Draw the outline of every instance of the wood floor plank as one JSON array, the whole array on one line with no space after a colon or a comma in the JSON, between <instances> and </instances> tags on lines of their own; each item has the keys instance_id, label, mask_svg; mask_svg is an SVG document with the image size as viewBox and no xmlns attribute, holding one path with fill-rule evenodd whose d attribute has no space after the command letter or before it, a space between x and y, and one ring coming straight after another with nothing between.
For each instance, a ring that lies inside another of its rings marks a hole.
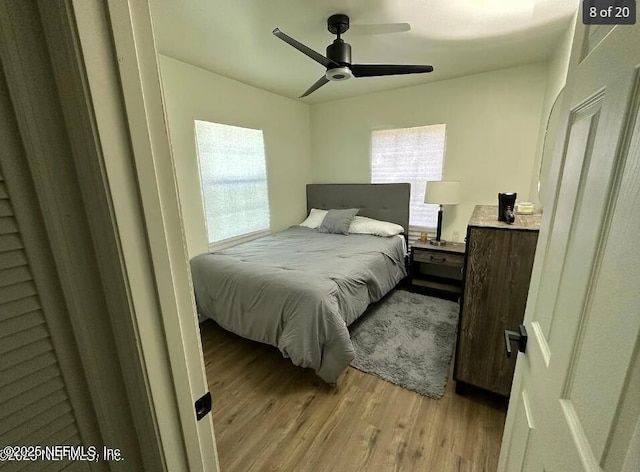
<instances>
[{"instance_id":1,"label":"wood floor plank","mask_svg":"<svg viewBox=\"0 0 640 472\"><path fill-rule=\"evenodd\" d=\"M505 402L478 393L462 396L455 394L453 381L449 382L445 395L439 400L430 399L349 367L339 380L338 387L331 387L322 382L312 371L296 367L275 348L241 338L222 329L210 320L200 325L209 386L214 400L213 413L221 470L225 472L269 471L382 471L492 472L496 469L506 411Z\"/></svg>"}]
</instances>

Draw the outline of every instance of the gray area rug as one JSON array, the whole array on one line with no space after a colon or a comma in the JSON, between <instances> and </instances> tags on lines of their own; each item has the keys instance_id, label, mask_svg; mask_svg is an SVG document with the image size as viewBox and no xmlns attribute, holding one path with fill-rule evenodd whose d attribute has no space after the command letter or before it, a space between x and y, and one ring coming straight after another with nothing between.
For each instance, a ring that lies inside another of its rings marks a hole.
<instances>
[{"instance_id":1,"label":"gray area rug","mask_svg":"<svg viewBox=\"0 0 640 472\"><path fill-rule=\"evenodd\" d=\"M435 399L442 397L446 387L455 340L459 307L458 303L402 290L395 290L377 303L371 306L363 316L350 327L352 341L356 352L356 359L350 364L356 368L408 389Z\"/></svg>"}]
</instances>

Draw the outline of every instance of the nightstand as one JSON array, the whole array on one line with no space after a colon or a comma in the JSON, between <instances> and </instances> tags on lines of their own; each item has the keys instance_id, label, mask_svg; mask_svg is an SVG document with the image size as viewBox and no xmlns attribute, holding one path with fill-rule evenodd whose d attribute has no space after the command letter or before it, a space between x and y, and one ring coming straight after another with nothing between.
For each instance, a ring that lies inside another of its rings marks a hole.
<instances>
[{"instance_id":1,"label":"nightstand","mask_svg":"<svg viewBox=\"0 0 640 472\"><path fill-rule=\"evenodd\" d=\"M410 277L412 289L426 289L434 295L457 300L462 293L462 285L465 250L465 244L449 242L444 246L436 246L416 240L411 246L410 267Z\"/></svg>"}]
</instances>

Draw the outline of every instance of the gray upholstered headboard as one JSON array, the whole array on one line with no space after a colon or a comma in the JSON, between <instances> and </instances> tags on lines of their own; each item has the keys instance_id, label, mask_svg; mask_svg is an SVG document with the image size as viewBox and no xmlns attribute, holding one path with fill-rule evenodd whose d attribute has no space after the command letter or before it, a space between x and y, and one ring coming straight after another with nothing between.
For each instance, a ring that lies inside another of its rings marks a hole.
<instances>
[{"instance_id":1,"label":"gray upholstered headboard","mask_svg":"<svg viewBox=\"0 0 640 472\"><path fill-rule=\"evenodd\" d=\"M306 188L307 194L307 215L311 208L326 209L360 208L358 215L395 223L404 227L406 236L408 236L409 224L410 183L393 183L391 184L308 184Z\"/></svg>"}]
</instances>

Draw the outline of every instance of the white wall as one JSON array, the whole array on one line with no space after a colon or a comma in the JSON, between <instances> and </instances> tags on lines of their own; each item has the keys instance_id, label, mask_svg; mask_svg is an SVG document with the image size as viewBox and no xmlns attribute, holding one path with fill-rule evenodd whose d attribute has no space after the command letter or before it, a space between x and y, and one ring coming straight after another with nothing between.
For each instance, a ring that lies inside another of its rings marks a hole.
<instances>
[{"instance_id":1,"label":"white wall","mask_svg":"<svg viewBox=\"0 0 640 472\"><path fill-rule=\"evenodd\" d=\"M547 72L547 85L543 104L536 156L533 168L530 190L531 200L539 204L542 202L538 193L538 181L541 180L541 194L547 182L555 138L556 129L551 130L547 137L548 141L545 146L545 138L548 119L558 95L565 85L568 70L577 15L576 15L566 31L562 39L548 63ZM556 106L561 107L560 100ZM545 152L544 160L542 155L544 150ZM550 148L545 150L547 146Z\"/></svg>"},{"instance_id":2,"label":"white wall","mask_svg":"<svg viewBox=\"0 0 640 472\"><path fill-rule=\"evenodd\" d=\"M540 63L495 71L465 77L313 105L311 109L312 179L315 183L338 182L370 182L370 134L372 130L409 127L441 123L447 123L447 137L443 178L462 180L462 204L456 207L445 207L443 238L451 240L454 230L464 239L469 218L475 204L497 204L497 193L501 191L514 191L518 193L518 200L529 200L532 171L535 161L547 73L546 63Z\"/></svg>"},{"instance_id":3,"label":"white wall","mask_svg":"<svg viewBox=\"0 0 640 472\"><path fill-rule=\"evenodd\" d=\"M189 257L208 251L208 245L195 142L194 119L264 130L264 134L271 217L271 230L277 231L302 221L306 212L306 199L305 186L310 180L310 110L307 104L279 96L174 59L160 55L160 65L170 137L174 155L176 175Z\"/></svg>"}]
</instances>

